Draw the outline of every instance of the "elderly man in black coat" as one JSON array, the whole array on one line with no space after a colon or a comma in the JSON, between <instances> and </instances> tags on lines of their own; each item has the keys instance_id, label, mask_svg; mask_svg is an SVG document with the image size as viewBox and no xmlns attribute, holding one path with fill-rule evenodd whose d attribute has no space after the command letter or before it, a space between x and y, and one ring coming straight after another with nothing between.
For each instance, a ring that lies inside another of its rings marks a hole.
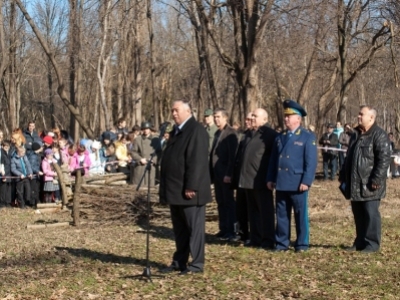
<instances>
[{"instance_id":1,"label":"elderly man in black coat","mask_svg":"<svg viewBox=\"0 0 400 300\"><path fill-rule=\"evenodd\" d=\"M267 250L275 248L275 216L272 191L266 188L266 179L269 161L274 141L278 133L267 125L268 119L268 114L264 109L258 108L252 114L252 126L253 130L247 132L243 142L243 148L240 159L240 173L238 183L238 187L245 190L248 207L248 211L250 228L250 242L244 245L254 247L261 247Z\"/></svg>"},{"instance_id":2,"label":"elderly man in black coat","mask_svg":"<svg viewBox=\"0 0 400 300\"><path fill-rule=\"evenodd\" d=\"M386 189L387 170L390 163L390 143L387 133L375 123L376 119L377 111L373 108L369 106L362 106L358 116L358 122L359 126L355 129L350 141L346 157L344 166L341 171L339 179L341 183L340 187L346 199L350 199L356 230L356 237L352 247L347 248L348 251L360 251L364 253L376 252L380 249L381 239L381 218L379 210L380 200L385 197Z\"/></svg>"},{"instance_id":3,"label":"elderly man in black coat","mask_svg":"<svg viewBox=\"0 0 400 300\"><path fill-rule=\"evenodd\" d=\"M166 272L179 271L181 275L203 272L205 257L205 205L212 201L208 163L208 135L203 126L194 119L189 103L183 100L173 102L172 113L175 124L163 154L161 165L160 188L160 201L170 205L171 216L176 245L176 250L173 256L172 264L162 271ZM189 254L192 254L192 262L188 265Z\"/></svg>"}]
</instances>

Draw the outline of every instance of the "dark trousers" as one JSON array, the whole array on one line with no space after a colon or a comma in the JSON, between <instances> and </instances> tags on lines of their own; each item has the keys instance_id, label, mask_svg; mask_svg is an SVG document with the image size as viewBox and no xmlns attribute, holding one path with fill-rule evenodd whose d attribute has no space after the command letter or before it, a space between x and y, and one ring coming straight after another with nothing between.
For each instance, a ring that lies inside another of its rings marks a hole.
<instances>
[{"instance_id":1,"label":"dark trousers","mask_svg":"<svg viewBox=\"0 0 400 300\"><path fill-rule=\"evenodd\" d=\"M249 234L248 217L248 213L246 197L246 193L244 189L240 188L238 188L236 192L236 215L237 221L239 225L241 240L245 241L249 239Z\"/></svg>"},{"instance_id":2,"label":"dark trousers","mask_svg":"<svg viewBox=\"0 0 400 300\"><path fill-rule=\"evenodd\" d=\"M339 154L339 170L341 170L344 164L345 159L346 155L346 152L340 151Z\"/></svg>"},{"instance_id":3,"label":"dark trousers","mask_svg":"<svg viewBox=\"0 0 400 300\"><path fill-rule=\"evenodd\" d=\"M203 270L205 258L205 206L192 206L170 205L171 216L174 234L175 236L176 250L173 256L173 265L177 267L182 271L188 268L190 269ZM188 266L189 253L192 257L192 263Z\"/></svg>"},{"instance_id":4,"label":"dark trousers","mask_svg":"<svg viewBox=\"0 0 400 300\"><path fill-rule=\"evenodd\" d=\"M30 180L26 178L24 178L16 183L16 187L17 199L21 208L26 206L24 205L26 204L31 205L31 191Z\"/></svg>"},{"instance_id":5,"label":"dark trousers","mask_svg":"<svg viewBox=\"0 0 400 300\"><path fill-rule=\"evenodd\" d=\"M39 193L40 191L40 180L38 179L33 179L30 181L31 195L31 202L33 206L36 206L40 201Z\"/></svg>"},{"instance_id":6,"label":"dark trousers","mask_svg":"<svg viewBox=\"0 0 400 300\"><path fill-rule=\"evenodd\" d=\"M354 217L356 229L356 237L354 242L354 246L359 250L363 250L364 249L376 251L379 250L381 241L381 216L379 210L380 202L380 198L379 200L365 201L351 201L352 210Z\"/></svg>"},{"instance_id":7,"label":"dark trousers","mask_svg":"<svg viewBox=\"0 0 400 300\"><path fill-rule=\"evenodd\" d=\"M250 240L252 244L256 246L260 246L264 248L271 248L275 246L275 239L274 235L275 229L275 219L273 197L272 191L265 189L255 190L257 189L245 189L248 208L248 212L250 229Z\"/></svg>"},{"instance_id":8,"label":"dark trousers","mask_svg":"<svg viewBox=\"0 0 400 300\"><path fill-rule=\"evenodd\" d=\"M233 236L234 234L234 225L236 222L236 206L234 198L234 190L230 188L230 184L222 182L221 180L214 180L215 196L218 208L219 222L219 229L222 233Z\"/></svg>"},{"instance_id":9,"label":"dark trousers","mask_svg":"<svg viewBox=\"0 0 400 300\"><path fill-rule=\"evenodd\" d=\"M297 237L294 246L296 250L307 250L309 247L309 229L308 206L308 191L303 192L276 191L276 211L277 219L276 236L275 234L277 249L288 249L290 243L291 227L291 213L293 207L296 229L296 233Z\"/></svg>"},{"instance_id":10,"label":"dark trousers","mask_svg":"<svg viewBox=\"0 0 400 300\"><path fill-rule=\"evenodd\" d=\"M331 171L330 179L334 179L336 175L338 163L337 159L337 155L329 153L323 153L323 165L324 179L328 179L329 177L329 168Z\"/></svg>"},{"instance_id":11,"label":"dark trousers","mask_svg":"<svg viewBox=\"0 0 400 300\"><path fill-rule=\"evenodd\" d=\"M0 207L9 207L11 204L11 182L0 182Z\"/></svg>"}]
</instances>

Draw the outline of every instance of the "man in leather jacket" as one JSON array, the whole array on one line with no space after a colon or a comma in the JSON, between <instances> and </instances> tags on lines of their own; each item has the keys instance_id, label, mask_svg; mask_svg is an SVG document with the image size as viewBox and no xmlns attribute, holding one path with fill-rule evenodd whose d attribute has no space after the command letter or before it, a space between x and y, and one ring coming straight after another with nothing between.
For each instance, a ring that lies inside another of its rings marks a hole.
<instances>
[{"instance_id":1,"label":"man in leather jacket","mask_svg":"<svg viewBox=\"0 0 400 300\"><path fill-rule=\"evenodd\" d=\"M381 218L379 210L380 200L385 197L386 189L387 170L390 163L390 144L387 133L375 123L377 114L376 110L369 106L362 106L358 116L358 126L355 130L351 138L344 166L340 174L341 189L347 199L351 199L351 205L356 227L356 237L352 247L346 249L350 251L360 251L366 253L375 252L379 250L381 241Z\"/></svg>"}]
</instances>

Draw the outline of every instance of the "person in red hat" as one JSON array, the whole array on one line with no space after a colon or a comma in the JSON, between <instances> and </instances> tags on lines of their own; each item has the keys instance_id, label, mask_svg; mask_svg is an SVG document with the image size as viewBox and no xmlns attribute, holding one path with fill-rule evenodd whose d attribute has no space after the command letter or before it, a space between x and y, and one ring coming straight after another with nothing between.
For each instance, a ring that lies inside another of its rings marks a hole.
<instances>
[{"instance_id":1,"label":"person in red hat","mask_svg":"<svg viewBox=\"0 0 400 300\"><path fill-rule=\"evenodd\" d=\"M46 135L43 139L44 146L44 150L48 148L52 148L53 142L53 138L50 136Z\"/></svg>"}]
</instances>

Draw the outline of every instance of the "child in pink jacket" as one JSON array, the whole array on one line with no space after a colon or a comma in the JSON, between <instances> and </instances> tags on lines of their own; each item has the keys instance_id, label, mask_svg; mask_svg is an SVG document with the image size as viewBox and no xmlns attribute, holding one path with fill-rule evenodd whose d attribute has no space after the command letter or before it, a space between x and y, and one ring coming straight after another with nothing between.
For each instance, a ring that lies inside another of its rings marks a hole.
<instances>
[{"instance_id":1,"label":"child in pink jacket","mask_svg":"<svg viewBox=\"0 0 400 300\"><path fill-rule=\"evenodd\" d=\"M89 153L84 145L79 145L76 152L71 158L70 165L69 165L71 172L72 170L72 175L74 175L77 168L81 169L82 175L87 175L90 167L91 166L91 162L90 158Z\"/></svg>"},{"instance_id":2,"label":"child in pink jacket","mask_svg":"<svg viewBox=\"0 0 400 300\"><path fill-rule=\"evenodd\" d=\"M49 203L53 201L53 192L55 192L59 190L59 184L57 180L57 174L54 169L53 164L57 162L53 159L53 152L51 148L49 148L44 151L45 157L42 162L42 165L41 163L44 179L44 189L43 187L44 195L44 199L46 203ZM60 199L56 199L56 201L58 200Z\"/></svg>"}]
</instances>

